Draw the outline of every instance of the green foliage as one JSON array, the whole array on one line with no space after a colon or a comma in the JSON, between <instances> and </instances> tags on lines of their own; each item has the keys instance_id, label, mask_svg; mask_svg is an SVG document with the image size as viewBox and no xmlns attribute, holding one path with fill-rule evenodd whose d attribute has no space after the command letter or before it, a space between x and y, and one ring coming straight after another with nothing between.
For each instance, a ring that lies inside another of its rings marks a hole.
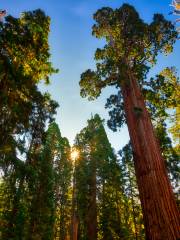
<instances>
[{"instance_id":1,"label":"green foliage","mask_svg":"<svg viewBox=\"0 0 180 240\"><path fill-rule=\"evenodd\" d=\"M108 124L113 130L117 130L124 122L124 116L123 101L121 91L121 87L124 85L128 85L130 80L129 74L132 73L134 77L138 80L141 87L146 88L145 78L152 64L155 64L158 53L164 52L166 54L172 51L173 44L177 38L177 34L172 23L168 21L160 14L155 14L152 23L148 24L144 23L134 8L128 4L124 4L119 8L114 10L110 8L103 8L97 11L94 15L95 24L93 27L93 35L98 38L105 38L106 43L103 49L97 49L95 53L96 67L97 65L96 71L86 70L81 76L80 84L82 97L87 97L91 100L93 100L101 94L102 89L108 86L115 86L119 90L117 95L111 95L107 102L106 107L112 109L109 113L110 117ZM170 87L169 91L173 92L167 79L171 79L171 85L174 80L170 70L166 69L159 76L157 81L162 82L162 79L166 79L166 85ZM164 89L162 89L162 94L172 94L163 91L168 88L164 84ZM152 80L156 86L157 82L151 79L151 84ZM170 75L166 77L163 75L169 75Z\"/></svg>"},{"instance_id":2,"label":"green foliage","mask_svg":"<svg viewBox=\"0 0 180 240\"><path fill-rule=\"evenodd\" d=\"M125 201L123 203L124 209L123 213L124 215L124 219L126 226L128 230L126 233L127 239L145 239L145 235L143 221L143 217L139 196L138 187L137 185L135 172L133 160L133 155L131 145L132 144L128 143L119 152L120 160L120 164L122 173L123 185L122 185L124 197Z\"/></svg>"},{"instance_id":3,"label":"green foliage","mask_svg":"<svg viewBox=\"0 0 180 240\"><path fill-rule=\"evenodd\" d=\"M11 16L7 16L4 22L0 22L0 44L1 48L0 55L0 113L1 117L0 126L0 133L2 137L0 143L0 153L10 153L12 148L11 143L14 135L18 134L18 136L23 134L29 130L31 123L31 116L37 115L37 109L39 105L47 117L55 113L55 108L57 108L58 104L50 99L48 94L43 94L38 91L37 83L44 78L45 82L49 82L49 75L50 75L56 72L49 61L50 55L49 51L48 38L50 18L45 15L43 11L37 9L36 11L23 13L20 18L15 18Z\"/></svg>"},{"instance_id":4,"label":"green foliage","mask_svg":"<svg viewBox=\"0 0 180 240\"><path fill-rule=\"evenodd\" d=\"M166 161L166 164L170 180L171 180L171 183L174 189L174 193L177 195L176 197L178 198L178 188L180 176L180 172L179 159L178 153L174 147L173 147L171 139L168 135L167 130L166 124L163 122L161 122L156 126L155 131L157 136L160 143L160 146L164 157Z\"/></svg>"},{"instance_id":5,"label":"green foliage","mask_svg":"<svg viewBox=\"0 0 180 240\"><path fill-rule=\"evenodd\" d=\"M144 23L134 8L128 4L124 4L119 8L114 10L110 8L103 8L97 11L94 15L94 19L96 23L93 27L93 35L98 38L105 38L106 43L103 49L97 49L95 56L95 60L97 60L97 70L95 71L88 70L82 74L80 84L82 97L89 97L90 100L98 97L105 86L120 86L123 84L128 84L128 77L127 73L129 68L133 72L138 80L141 81L145 78L150 66L156 62L156 58L159 52L168 53L172 51L172 47L177 37L177 33L174 28L175 27L160 14L155 14L151 24Z\"/></svg>"},{"instance_id":6,"label":"green foliage","mask_svg":"<svg viewBox=\"0 0 180 240\"><path fill-rule=\"evenodd\" d=\"M47 134L47 139L48 147L47 152L50 152L51 156L53 160L54 178L54 193L55 213L54 211L55 222L54 226L50 229L54 231L54 239L66 239L70 234L71 207L71 189L72 167L72 163L70 157L70 147L69 143L67 139L62 137L58 126L56 123L52 123L49 127Z\"/></svg>"},{"instance_id":7,"label":"green foliage","mask_svg":"<svg viewBox=\"0 0 180 240\"><path fill-rule=\"evenodd\" d=\"M123 203L127 199L123 193L122 186L123 182L122 181L121 169L119 165L115 154L108 140L102 121L98 115L96 115L89 120L88 119L88 124L76 137L75 146L79 151L79 156L76 163L75 174L76 178L77 206L77 210L79 221L79 239L89 239L87 231L89 223L89 211L94 211L93 207L96 206L96 212L94 220L97 219L98 239L124 239L129 233L128 226L125 222L122 211L126 212ZM94 205L92 203L94 193L96 196ZM95 190L91 190L95 183Z\"/></svg>"},{"instance_id":8,"label":"green foliage","mask_svg":"<svg viewBox=\"0 0 180 240\"><path fill-rule=\"evenodd\" d=\"M105 107L106 109L110 109L109 114L110 118L107 122L108 127L112 130L115 131L116 131L121 128L126 121L125 118L124 107L122 95L120 91L119 90L117 95L111 95L107 100Z\"/></svg>"},{"instance_id":9,"label":"green foliage","mask_svg":"<svg viewBox=\"0 0 180 240\"><path fill-rule=\"evenodd\" d=\"M49 61L50 56L49 51L48 39L50 19L40 10L23 13L20 18L15 18L11 16L7 16L4 22L0 22L0 44L1 48L0 55L0 116L1 114L0 129L1 138L0 145L0 157L2 173L2 188L1 193L3 197L2 217L3 223L1 234L2 238L11 240L32 239L40 239L43 233L48 240L52 230L52 201L51 194L53 186L52 183L53 176L52 169L52 165L50 161L45 161L41 152L41 147L45 134L45 127L47 123L52 121L58 105L47 93L43 94L38 90L37 83L43 79L48 83L50 75L56 72ZM39 221L43 221L41 225Z\"/></svg>"},{"instance_id":10,"label":"green foliage","mask_svg":"<svg viewBox=\"0 0 180 240\"><path fill-rule=\"evenodd\" d=\"M24 12L20 18L15 18L11 16L7 16L5 19L5 22L1 22L0 29L0 43L2 48L1 51L1 63L7 68L6 75L12 76L12 81L15 81L20 74L23 78L21 81L24 79L28 80L29 76L32 82L36 83L43 79L48 83L49 81L49 74L56 72L52 67L49 61L50 55L49 51L48 38L50 22L50 18L44 14L42 10L39 9L31 12Z\"/></svg>"}]
</instances>

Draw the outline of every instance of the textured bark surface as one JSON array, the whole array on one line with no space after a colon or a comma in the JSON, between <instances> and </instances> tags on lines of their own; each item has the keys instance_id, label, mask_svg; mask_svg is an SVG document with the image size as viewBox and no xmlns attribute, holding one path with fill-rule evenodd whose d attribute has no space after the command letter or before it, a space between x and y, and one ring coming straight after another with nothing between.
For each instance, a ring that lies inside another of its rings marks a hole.
<instances>
[{"instance_id":1,"label":"textured bark surface","mask_svg":"<svg viewBox=\"0 0 180 240\"><path fill-rule=\"evenodd\" d=\"M134 158L136 175L139 189L144 218L146 234L146 240L175 240L180 239L180 233L179 212L175 201L173 192L167 174L163 157L162 156L159 144L154 134L153 127L142 96L141 91L135 78L129 74L129 84L121 86L124 102L125 113L131 141L132 145Z\"/></svg>"}]
</instances>

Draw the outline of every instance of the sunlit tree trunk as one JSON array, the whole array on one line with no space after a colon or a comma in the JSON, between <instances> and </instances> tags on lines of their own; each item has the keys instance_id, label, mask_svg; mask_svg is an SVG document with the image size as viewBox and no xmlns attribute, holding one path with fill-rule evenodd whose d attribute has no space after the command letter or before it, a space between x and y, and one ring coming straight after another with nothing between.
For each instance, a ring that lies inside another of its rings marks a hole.
<instances>
[{"instance_id":1,"label":"sunlit tree trunk","mask_svg":"<svg viewBox=\"0 0 180 240\"><path fill-rule=\"evenodd\" d=\"M124 105L127 123L133 150L133 158L134 156L136 175L139 189L145 224L146 234L146 239L151 240L176 240L180 238L179 226L179 213L175 201L170 183L167 174L163 157L162 157L159 145L154 133L150 117L145 106L144 100L142 96L140 88L134 76L130 72L128 73L129 83L121 83L121 87L124 100Z\"/></svg>"},{"instance_id":2,"label":"sunlit tree trunk","mask_svg":"<svg viewBox=\"0 0 180 240\"><path fill-rule=\"evenodd\" d=\"M134 234L135 240L138 240L138 234L137 223L136 219L135 206L135 201L133 195L133 190L132 181L129 169L128 170L129 185L130 189L130 196L132 207L133 217L134 227L134 231L135 229Z\"/></svg>"},{"instance_id":3,"label":"sunlit tree trunk","mask_svg":"<svg viewBox=\"0 0 180 240\"><path fill-rule=\"evenodd\" d=\"M76 175L75 177L76 169L76 165L74 167L73 180L73 184L72 201L72 210L71 227L71 235L70 239L73 240L77 240L78 238L78 224L79 220L78 222L77 209L77 204L76 187ZM76 162L74 163L76 164Z\"/></svg>"}]
</instances>

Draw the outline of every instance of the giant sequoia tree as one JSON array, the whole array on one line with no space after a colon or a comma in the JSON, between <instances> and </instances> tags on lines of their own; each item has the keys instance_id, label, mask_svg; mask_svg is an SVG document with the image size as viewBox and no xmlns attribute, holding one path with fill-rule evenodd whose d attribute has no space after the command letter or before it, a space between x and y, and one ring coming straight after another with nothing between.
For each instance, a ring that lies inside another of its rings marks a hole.
<instances>
[{"instance_id":1,"label":"giant sequoia tree","mask_svg":"<svg viewBox=\"0 0 180 240\"><path fill-rule=\"evenodd\" d=\"M166 165L171 182L174 188L173 189L176 194L179 178L178 155L177 157L176 148L172 145L172 141L167 132L168 129L166 124L167 120L171 120L174 119L174 109L178 107L179 103L178 92L179 87L178 83L178 79L175 68L165 68L154 78L147 79L140 84L143 94L152 122L155 132L156 136L158 139L163 156L165 160ZM116 131L120 129L125 122L124 109L122 98L119 91L118 95L112 95L108 98L105 106L109 111L109 115L110 117L107 123L111 130ZM177 129L179 125L175 122L173 128L177 125Z\"/></svg>"},{"instance_id":2,"label":"giant sequoia tree","mask_svg":"<svg viewBox=\"0 0 180 240\"><path fill-rule=\"evenodd\" d=\"M133 150L133 156L135 164L136 175L139 189L145 224L146 234L147 239L176 239L180 236L179 229L179 216L178 211L170 184L161 152L160 147L154 132L150 117L146 108L143 96L140 88L150 68L156 61L158 53L164 52L166 54L172 51L172 46L176 39L177 35L173 25L160 14L155 14L152 23L148 24L143 22L134 8L128 4L124 4L120 9L103 8L97 11L94 15L96 23L93 27L93 34L98 38L105 38L106 43L103 49L97 49L95 56L97 63L97 70L93 71L89 69L82 74L80 84L82 97L89 97L90 100L97 98L101 93L102 89L108 86L114 86L119 90L118 95L119 103L124 110L125 116L129 131ZM122 121L122 117L118 120Z\"/></svg>"}]
</instances>

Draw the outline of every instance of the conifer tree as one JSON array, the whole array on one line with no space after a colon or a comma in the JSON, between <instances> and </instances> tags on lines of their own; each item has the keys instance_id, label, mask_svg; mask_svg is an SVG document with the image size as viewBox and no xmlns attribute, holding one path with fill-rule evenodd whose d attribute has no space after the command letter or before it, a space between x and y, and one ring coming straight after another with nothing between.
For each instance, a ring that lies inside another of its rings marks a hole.
<instances>
[{"instance_id":1,"label":"conifer tree","mask_svg":"<svg viewBox=\"0 0 180 240\"><path fill-rule=\"evenodd\" d=\"M125 236L126 232L121 209L123 200L123 196L121 186L121 171L115 154L110 144L105 131L102 120L100 118L97 114L88 121L88 125L76 136L75 146L79 151L79 156L76 165L76 175L77 207L76 205L79 224L78 239L120 239Z\"/></svg>"},{"instance_id":2,"label":"conifer tree","mask_svg":"<svg viewBox=\"0 0 180 240\"><path fill-rule=\"evenodd\" d=\"M71 208L71 190L72 168L72 163L70 157L70 147L69 143L67 139L62 137L58 126L56 123L52 123L49 127L48 131L49 133L49 151L51 151L53 160L54 177L54 189L55 211L55 216L54 235L54 239L63 240L68 239L70 235Z\"/></svg>"},{"instance_id":3,"label":"conifer tree","mask_svg":"<svg viewBox=\"0 0 180 240\"><path fill-rule=\"evenodd\" d=\"M1 136L0 147L0 153L1 167L3 176L2 179L4 199L4 203L2 217L3 221L2 236L5 239L27 239L30 223L30 209L32 197L36 200L37 192L36 185L41 168L38 169L40 161L39 150L42 143L45 130L46 123L53 120L53 116L56 112L58 104L52 100L49 94L43 94L38 90L37 83L42 79L49 83L49 75L56 72L52 67L49 61L50 54L49 53L48 38L50 19L40 10L23 13L20 18L15 18L11 16L7 16L3 22L0 22L0 44L1 48L0 53L0 112L1 116L0 125L0 132Z\"/></svg>"},{"instance_id":4,"label":"conifer tree","mask_svg":"<svg viewBox=\"0 0 180 240\"><path fill-rule=\"evenodd\" d=\"M26 131L29 126L29 117L33 111L34 106L33 103L37 101L39 93L37 87L38 82L43 79L47 84L49 81L49 76L56 71L52 66L49 60L50 55L49 50L48 39L50 19L44 12L39 9L31 12L24 12L19 19L11 16L5 17L5 21L0 21L0 90L0 116L1 114L0 129L1 138L0 145L0 151L2 163L0 164L4 164L4 154L11 151L14 134L21 135ZM5 169L6 165L0 165Z\"/></svg>"}]
</instances>

